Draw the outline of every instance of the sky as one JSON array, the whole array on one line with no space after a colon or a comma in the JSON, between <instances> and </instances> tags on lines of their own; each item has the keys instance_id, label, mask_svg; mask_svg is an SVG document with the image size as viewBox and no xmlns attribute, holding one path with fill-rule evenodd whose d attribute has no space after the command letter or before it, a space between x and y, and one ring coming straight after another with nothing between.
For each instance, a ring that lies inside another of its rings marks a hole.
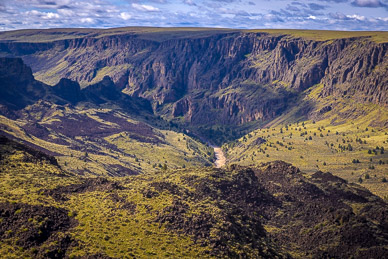
<instances>
[{"instance_id":1,"label":"sky","mask_svg":"<svg viewBox=\"0 0 388 259\"><path fill-rule=\"evenodd\" d=\"M166 0L0 0L0 30L56 28L72 28L76 27L103 28L134 26L179 27L212 27L258 29L314 29L337 30L388 30L388 0L314 0L310 1L284 0Z\"/></svg>"}]
</instances>

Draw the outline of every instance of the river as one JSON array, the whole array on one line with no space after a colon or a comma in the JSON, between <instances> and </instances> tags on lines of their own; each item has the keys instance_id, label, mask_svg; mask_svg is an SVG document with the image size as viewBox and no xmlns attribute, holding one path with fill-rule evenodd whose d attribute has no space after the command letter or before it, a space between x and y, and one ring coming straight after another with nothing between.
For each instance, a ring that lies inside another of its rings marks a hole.
<instances>
[{"instance_id":1,"label":"river","mask_svg":"<svg viewBox=\"0 0 388 259\"><path fill-rule=\"evenodd\" d=\"M205 143L207 143L210 147L214 149L214 153L215 153L216 160L214 163L214 164L216 168L220 168L224 166L226 163L226 158L224 153L221 148L214 145L209 141L206 139L198 135L194 135L196 136L202 141Z\"/></svg>"},{"instance_id":2,"label":"river","mask_svg":"<svg viewBox=\"0 0 388 259\"><path fill-rule=\"evenodd\" d=\"M223 167L226 163L226 158L224 153L220 147L212 146L213 147L216 159L215 164L216 167L219 168Z\"/></svg>"}]
</instances>

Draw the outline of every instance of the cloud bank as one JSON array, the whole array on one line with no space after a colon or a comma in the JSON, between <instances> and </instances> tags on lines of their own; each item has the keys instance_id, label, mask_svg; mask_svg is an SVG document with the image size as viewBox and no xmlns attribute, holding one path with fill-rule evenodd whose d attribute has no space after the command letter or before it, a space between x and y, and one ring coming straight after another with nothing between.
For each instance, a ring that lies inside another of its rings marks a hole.
<instances>
[{"instance_id":1,"label":"cloud bank","mask_svg":"<svg viewBox=\"0 0 388 259\"><path fill-rule=\"evenodd\" d=\"M130 26L162 26L167 27L178 26L242 28L282 28L305 29L350 30L388 30L388 0L318 0L308 1L286 0L168 0L0 0L0 30L9 30L35 28L79 27L104 28Z\"/></svg>"}]
</instances>

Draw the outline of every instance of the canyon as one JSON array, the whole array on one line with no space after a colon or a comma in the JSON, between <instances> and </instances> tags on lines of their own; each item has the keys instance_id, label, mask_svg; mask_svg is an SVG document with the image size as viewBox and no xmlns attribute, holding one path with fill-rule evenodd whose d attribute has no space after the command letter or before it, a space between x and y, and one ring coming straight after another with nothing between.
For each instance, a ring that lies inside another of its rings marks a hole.
<instances>
[{"instance_id":1,"label":"canyon","mask_svg":"<svg viewBox=\"0 0 388 259\"><path fill-rule=\"evenodd\" d=\"M316 258L383 258L388 252L388 174L388 32L364 32L285 30L238 30L234 29L125 27L108 29L91 29L85 28L7 31L0 34L0 257L37 258Z\"/></svg>"},{"instance_id":2,"label":"canyon","mask_svg":"<svg viewBox=\"0 0 388 259\"><path fill-rule=\"evenodd\" d=\"M14 33L7 38L7 32L0 33L0 53L4 56L21 57L26 64L31 67L35 77L44 83L54 85L63 77L80 83L82 88L102 80L105 76L109 76L115 85L128 95L145 99L150 102L154 113L203 135L215 138L211 135L224 135L225 138L217 139L218 143L238 136L241 130L253 124L265 124L286 113L293 108L300 107L299 115L306 119L319 118L328 110L332 109L338 100L350 99L355 102L377 104L387 108L387 43L382 40L386 35L382 32L376 36L360 36L338 32L334 36L323 34L328 40L314 40L313 36L298 37L291 31L252 32L254 31L205 29L189 30L165 30L154 28L123 28L119 29L78 31L70 29L55 31L46 30ZM308 89L319 88L316 98L307 102L301 101ZM332 98L332 103L320 108L320 103L327 98ZM39 41L28 38L38 32L40 36Z\"/></svg>"}]
</instances>

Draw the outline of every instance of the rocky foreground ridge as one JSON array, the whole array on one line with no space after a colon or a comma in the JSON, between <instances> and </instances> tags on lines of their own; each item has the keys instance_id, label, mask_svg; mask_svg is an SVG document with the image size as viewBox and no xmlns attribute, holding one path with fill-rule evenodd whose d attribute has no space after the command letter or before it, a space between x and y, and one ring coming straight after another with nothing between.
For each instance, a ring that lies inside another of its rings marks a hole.
<instances>
[{"instance_id":1,"label":"rocky foreground ridge","mask_svg":"<svg viewBox=\"0 0 388 259\"><path fill-rule=\"evenodd\" d=\"M0 138L1 189L0 208L0 243L18 256L49 257L120 258L127 254L134 257L167 256L177 257L310 258L383 258L387 255L388 235L388 204L359 185L351 184L329 173L318 172L306 178L300 170L288 163L277 161L252 167L231 166L225 169L203 168L167 171L163 173L122 178L82 178L65 172L57 167L53 158L4 138ZM16 187L29 196L20 196L12 190ZM0 249L0 253L5 256L8 250ZM146 245L152 241L151 249ZM180 240L186 240L183 246Z\"/></svg>"}]
</instances>

